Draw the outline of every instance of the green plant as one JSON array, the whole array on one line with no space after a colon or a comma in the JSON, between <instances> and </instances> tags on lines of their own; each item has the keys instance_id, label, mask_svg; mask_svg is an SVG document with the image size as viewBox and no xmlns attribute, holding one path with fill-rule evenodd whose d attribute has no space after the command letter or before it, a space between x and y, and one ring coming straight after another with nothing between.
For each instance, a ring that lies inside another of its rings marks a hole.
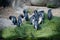
<instances>
[{"instance_id":1,"label":"green plant","mask_svg":"<svg viewBox=\"0 0 60 40\"><path fill-rule=\"evenodd\" d=\"M2 30L2 37L7 40L8 39L14 39L16 37L15 28L13 27L8 27Z\"/></svg>"},{"instance_id":2,"label":"green plant","mask_svg":"<svg viewBox=\"0 0 60 40\"><path fill-rule=\"evenodd\" d=\"M26 35L26 31L25 27L17 27L15 30L16 33L19 38L24 38L28 35Z\"/></svg>"},{"instance_id":3,"label":"green plant","mask_svg":"<svg viewBox=\"0 0 60 40\"><path fill-rule=\"evenodd\" d=\"M51 3L47 3L47 7L50 8L56 8L57 7L56 4Z\"/></svg>"}]
</instances>

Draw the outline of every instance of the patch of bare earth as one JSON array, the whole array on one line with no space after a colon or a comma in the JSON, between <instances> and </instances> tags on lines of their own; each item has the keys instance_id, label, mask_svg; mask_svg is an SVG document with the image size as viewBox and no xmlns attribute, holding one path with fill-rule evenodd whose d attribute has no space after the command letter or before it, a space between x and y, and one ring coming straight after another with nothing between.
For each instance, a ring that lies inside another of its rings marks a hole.
<instances>
[{"instance_id":1,"label":"patch of bare earth","mask_svg":"<svg viewBox=\"0 0 60 40\"><path fill-rule=\"evenodd\" d=\"M9 16L13 15L17 17L19 16L18 12L17 14L15 10L10 7L7 8L3 9L5 8L0 9L0 18L9 18ZM30 9L33 10L37 9L40 10L44 10L47 14L47 12L49 8L45 7L41 7L33 6L26 6ZM60 14L60 8L55 8L57 9L52 9L52 13L54 16L58 16L59 18ZM22 14L23 13L23 11L21 8L20 12L22 12L22 13L19 14Z\"/></svg>"}]
</instances>

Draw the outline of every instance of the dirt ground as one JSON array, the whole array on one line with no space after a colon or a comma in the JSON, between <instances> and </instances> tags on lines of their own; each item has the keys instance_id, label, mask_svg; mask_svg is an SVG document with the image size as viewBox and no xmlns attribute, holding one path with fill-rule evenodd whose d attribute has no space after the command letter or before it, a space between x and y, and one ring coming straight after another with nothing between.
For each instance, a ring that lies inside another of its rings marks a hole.
<instances>
[{"instance_id":1,"label":"dirt ground","mask_svg":"<svg viewBox=\"0 0 60 40\"><path fill-rule=\"evenodd\" d=\"M17 13L16 10L10 7L6 8L0 8L0 18L7 18L8 20L9 16L13 15L17 17L21 14L23 14L23 10L21 8L20 12L22 13ZM44 10L47 14L47 12L49 8L45 7L41 7L33 6L26 6L30 9L33 10L37 9L40 10ZM60 8L54 8L56 9L52 9L52 13L55 17L56 16L60 17Z\"/></svg>"}]
</instances>

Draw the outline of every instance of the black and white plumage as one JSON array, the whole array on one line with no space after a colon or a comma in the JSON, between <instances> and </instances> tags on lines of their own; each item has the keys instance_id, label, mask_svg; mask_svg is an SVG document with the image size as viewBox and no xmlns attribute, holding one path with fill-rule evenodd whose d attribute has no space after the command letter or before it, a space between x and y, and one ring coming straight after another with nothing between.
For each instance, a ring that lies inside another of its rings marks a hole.
<instances>
[{"instance_id":1,"label":"black and white plumage","mask_svg":"<svg viewBox=\"0 0 60 40\"><path fill-rule=\"evenodd\" d=\"M39 24L43 22L44 24L44 20L45 16L44 11L39 11L38 16L39 14L39 23L38 21Z\"/></svg>"},{"instance_id":2,"label":"black and white plumage","mask_svg":"<svg viewBox=\"0 0 60 40\"><path fill-rule=\"evenodd\" d=\"M38 11L36 10L34 10L35 21L36 19L38 22L39 16L38 15Z\"/></svg>"},{"instance_id":3,"label":"black and white plumage","mask_svg":"<svg viewBox=\"0 0 60 40\"><path fill-rule=\"evenodd\" d=\"M48 12L48 20L51 20L53 15L52 14L51 9L49 9Z\"/></svg>"},{"instance_id":4,"label":"black and white plumage","mask_svg":"<svg viewBox=\"0 0 60 40\"><path fill-rule=\"evenodd\" d=\"M37 20L35 20L34 23L34 27L37 31L39 29L39 25Z\"/></svg>"},{"instance_id":5,"label":"black and white plumage","mask_svg":"<svg viewBox=\"0 0 60 40\"><path fill-rule=\"evenodd\" d=\"M22 19L20 15L19 17L18 15L17 26L20 27L22 23Z\"/></svg>"},{"instance_id":6,"label":"black and white plumage","mask_svg":"<svg viewBox=\"0 0 60 40\"><path fill-rule=\"evenodd\" d=\"M12 22L15 26L17 24L17 20L15 16L10 16L9 18Z\"/></svg>"},{"instance_id":7,"label":"black and white plumage","mask_svg":"<svg viewBox=\"0 0 60 40\"><path fill-rule=\"evenodd\" d=\"M28 11L27 10L23 10L25 20L28 21L29 19L28 15Z\"/></svg>"},{"instance_id":8,"label":"black and white plumage","mask_svg":"<svg viewBox=\"0 0 60 40\"><path fill-rule=\"evenodd\" d=\"M30 17L30 23L34 25L35 17L34 15Z\"/></svg>"},{"instance_id":9,"label":"black and white plumage","mask_svg":"<svg viewBox=\"0 0 60 40\"><path fill-rule=\"evenodd\" d=\"M35 15L33 15L32 17L31 15L30 22L34 27L34 29L38 30L40 26L38 23L38 20L35 19Z\"/></svg>"}]
</instances>

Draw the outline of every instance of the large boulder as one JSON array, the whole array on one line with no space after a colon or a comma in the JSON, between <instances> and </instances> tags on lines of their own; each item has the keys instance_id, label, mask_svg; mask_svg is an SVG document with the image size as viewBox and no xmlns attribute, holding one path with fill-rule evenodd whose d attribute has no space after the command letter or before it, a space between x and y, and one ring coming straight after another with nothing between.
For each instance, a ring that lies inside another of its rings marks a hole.
<instances>
[{"instance_id":1,"label":"large boulder","mask_svg":"<svg viewBox=\"0 0 60 40\"><path fill-rule=\"evenodd\" d=\"M60 0L30 0L31 5L38 6L43 6L54 7L60 7Z\"/></svg>"},{"instance_id":2,"label":"large boulder","mask_svg":"<svg viewBox=\"0 0 60 40\"><path fill-rule=\"evenodd\" d=\"M36 6L42 5L43 6L47 4L48 0L31 0L31 4L34 5L38 5Z\"/></svg>"}]
</instances>

